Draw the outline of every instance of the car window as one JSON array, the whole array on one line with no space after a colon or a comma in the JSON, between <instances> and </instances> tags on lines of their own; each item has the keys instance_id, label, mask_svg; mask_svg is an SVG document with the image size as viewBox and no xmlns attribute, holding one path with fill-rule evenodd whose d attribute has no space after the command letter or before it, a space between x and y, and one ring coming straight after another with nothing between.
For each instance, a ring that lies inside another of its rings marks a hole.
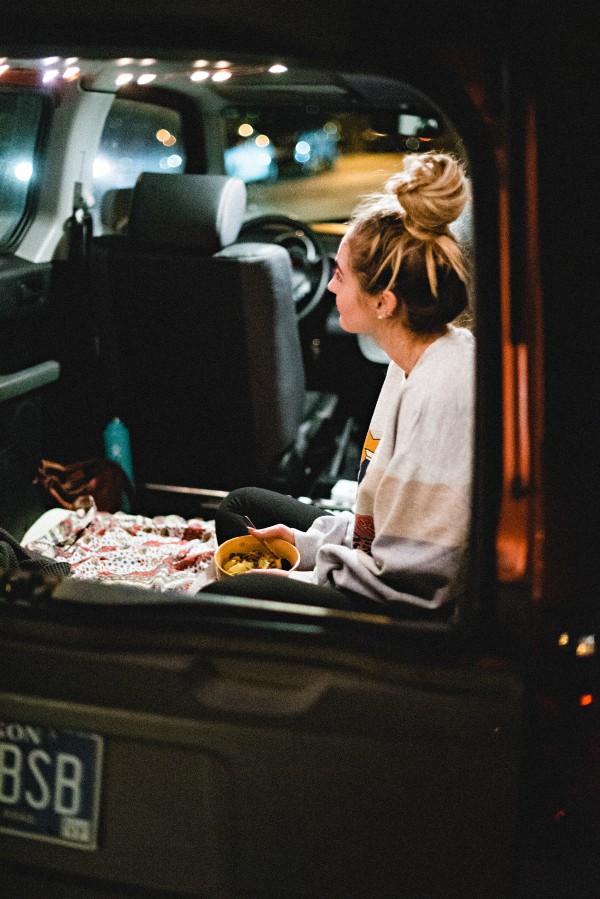
<instances>
[{"instance_id":1,"label":"car window","mask_svg":"<svg viewBox=\"0 0 600 899\"><path fill-rule=\"evenodd\" d=\"M226 136L225 165L228 174L242 178L247 184L250 211L261 213L284 207L288 213L310 221L347 220L359 196L381 189L383 181L401 168L403 156L408 152L428 149L438 131L438 124L435 118L403 115L394 109L371 112L362 110L356 112L339 107L309 103L287 107L228 107L221 112Z\"/></svg>"},{"instance_id":2,"label":"car window","mask_svg":"<svg viewBox=\"0 0 600 899\"><path fill-rule=\"evenodd\" d=\"M36 180L36 148L42 121L44 105L44 97L34 92L0 92L0 247L9 248L18 233L26 222L29 203Z\"/></svg>"},{"instance_id":3,"label":"car window","mask_svg":"<svg viewBox=\"0 0 600 899\"><path fill-rule=\"evenodd\" d=\"M176 110L156 104L116 98L112 105L106 120L93 167L93 180L92 189L95 203L92 212L96 233L122 231L128 218L130 195L128 191L132 189L141 171L175 173L185 171L187 155L181 136L182 130L181 114Z\"/></svg>"}]
</instances>

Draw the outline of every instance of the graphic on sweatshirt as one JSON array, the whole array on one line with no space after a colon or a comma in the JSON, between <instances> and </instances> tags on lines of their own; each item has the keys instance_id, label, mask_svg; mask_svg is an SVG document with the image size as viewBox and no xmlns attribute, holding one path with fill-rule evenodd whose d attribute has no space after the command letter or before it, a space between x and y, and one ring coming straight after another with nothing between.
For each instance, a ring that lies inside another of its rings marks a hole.
<instances>
[{"instance_id":1,"label":"graphic on sweatshirt","mask_svg":"<svg viewBox=\"0 0 600 899\"><path fill-rule=\"evenodd\" d=\"M380 438L375 438L369 429L364 442L360 461L358 477L358 483L360 484L363 479L369 464L379 443Z\"/></svg>"},{"instance_id":2,"label":"graphic on sweatshirt","mask_svg":"<svg viewBox=\"0 0 600 899\"><path fill-rule=\"evenodd\" d=\"M362 515L356 514L355 517L353 539L353 549L359 549L370 554L371 550L371 545L374 539L375 533L373 517L369 515Z\"/></svg>"}]
</instances>

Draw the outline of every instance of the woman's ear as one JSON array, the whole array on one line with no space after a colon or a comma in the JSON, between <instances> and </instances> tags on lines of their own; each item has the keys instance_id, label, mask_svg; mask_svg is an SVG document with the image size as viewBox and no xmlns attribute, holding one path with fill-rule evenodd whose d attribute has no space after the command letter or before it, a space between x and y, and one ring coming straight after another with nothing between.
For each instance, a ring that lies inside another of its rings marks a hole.
<instances>
[{"instance_id":1,"label":"woman's ear","mask_svg":"<svg viewBox=\"0 0 600 899\"><path fill-rule=\"evenodd\" d=\"M398 301L396 296L391 289L385 289L379 296L377 302L377 317L382 320L392 317L396 311L398 306Z\"/></svg>"}]
</instances>

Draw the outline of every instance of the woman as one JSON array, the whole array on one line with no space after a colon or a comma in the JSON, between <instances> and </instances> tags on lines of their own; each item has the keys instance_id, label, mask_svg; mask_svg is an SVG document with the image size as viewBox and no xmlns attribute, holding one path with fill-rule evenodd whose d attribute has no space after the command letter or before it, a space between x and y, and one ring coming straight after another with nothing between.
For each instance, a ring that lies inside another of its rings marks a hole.
<instances>
[{"instance_id":1,"label":"woman","mask_svg":"<svg viewBox=\"0 0 600 899\"><path fill-rule=\"evenodd\" d=\"M370 198L357 208L341 243L329 289L335 295L342 328L351 333L370 335L392 359L366 437L361 461L355 513L323 514L323 510L266 490L246 488L231 492L216 514L218 541L247 532L241 516L248 513L264 538L282 537L300 548L302 570L288 574L286 583L260 574L249 574L208 587L210 591L361 610L451 612L452 602L466 587L467 551L470 519L474 409L474 339L471 331L450 324L468 306L467 262L448 227L461 213L468 199L468 185L459 162L446 154L408 156L403 171L386 183L384 193Z\"/></svg>"}]
</instances>

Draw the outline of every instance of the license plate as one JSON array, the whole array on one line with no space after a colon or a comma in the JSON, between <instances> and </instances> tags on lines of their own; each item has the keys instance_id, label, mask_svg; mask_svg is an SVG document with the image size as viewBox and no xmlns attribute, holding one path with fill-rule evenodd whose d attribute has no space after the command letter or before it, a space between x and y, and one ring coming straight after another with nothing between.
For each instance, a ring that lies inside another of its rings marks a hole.
<instances>
[{"instance_id":1,"label":"license plate","mask_svg":"<svg viewBox=\"0 0 600 899\"><path fill-rule=\"evenodd\" d=\"M0 722L0 832L53 842L83 849L96 849L97 843L103 740L100 735L6 720Z\"/></svg>"}]
</instances>

